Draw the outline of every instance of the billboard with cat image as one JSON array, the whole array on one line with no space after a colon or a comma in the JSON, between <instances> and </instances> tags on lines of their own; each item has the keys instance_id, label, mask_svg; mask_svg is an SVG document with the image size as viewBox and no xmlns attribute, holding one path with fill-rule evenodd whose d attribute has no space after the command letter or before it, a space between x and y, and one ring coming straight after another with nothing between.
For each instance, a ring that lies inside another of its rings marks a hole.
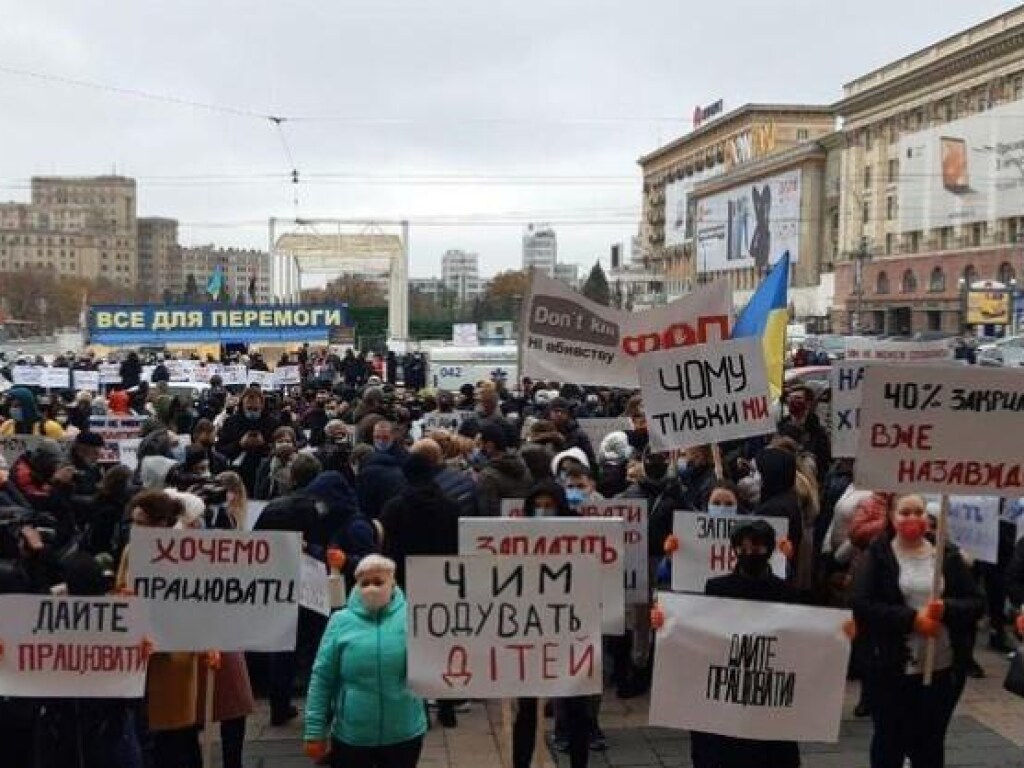
<instances>
[{"instance_id":1,"label":"billboard with cat image","mask_svg":"<svg viewBox=\"0 0 1024 768\"><path fill-rule=\"evenodd\" d=\"M695 246L696 268L700 274L755 267L763 269L771 265L788 249L794 262L799 260L799 247L801 196L801 170L795 170L746 183L696 201Z\"/></svg>"},{"instance_id":2,"label":"billboard with cat image","mask_svg":"<svg viewBox=\"0 0 1024 768\"><path fill-rule=\"evenodd\" d=\"M1020 215L1024 205L1024 101L1000 106L902 137L898 145L898 173L899 231L904 232L923 231Z\"/></svg>"}]
</instances>

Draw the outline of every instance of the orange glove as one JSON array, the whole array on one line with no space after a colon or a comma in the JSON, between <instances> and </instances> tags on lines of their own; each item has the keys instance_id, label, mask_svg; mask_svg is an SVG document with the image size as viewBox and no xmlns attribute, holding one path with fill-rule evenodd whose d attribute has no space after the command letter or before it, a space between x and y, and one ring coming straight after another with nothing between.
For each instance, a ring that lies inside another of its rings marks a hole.
<instances>
[{"instance_id":1,"label":"orange glove","mask_svg":"<svg viewBox=\"0 0 1024 768\"><path fill-rule=\"evenodd\" d=\"M941 600L931 600L925 608L928 617L936 621L941 622L944 616L944 602Z\"/></svg>"},{"instance_id":2,"label":"orange glove","mask_svg":"<svg viewBox=\"0 0 1024 768\"><path fill-rule=\"evenodd\" d=\"M857 635L857 626L855 620L851 618L844 622L842 628L843 632L849 640L853 641Z\"/></svg>"},{"instance_id":3,"label":"orange glove","mask_svg":"<svg viewBox=\"0 0 1024 768\"><path fill-rule=\"evenodd\" d=\"M345 554L341 549L335 548L331 548L327 550L327 562L329 567L339 571L344 568L347 558Z\"/></svg>"},{"instance_id":4,"label":"orange glove","mask_svg":"<svg viewBox=\"0 0 1024 768\"><path fill-rule=\"evenodd\" d=\"M148 661L154 652L155 645L152 639L148 635L143 637L140 643L140 652L143 659Z\"/></svg>"},{"instance_id":5,"label":"orange glove","mask_svg":"<svg viewBox=\"0 0 1024 768\"><path fill-rule=\"evenodd\" d=\"M787 538L782 538L777 545L778 550L787 560L792 561L794 554L794 548L792 542Z\"/></svg>"},{"instance_id":6,"label":"orange glove","mask_svg":"<svg viewBox=\"0 0 1024 768\"><path fill-rule=\"evenodd\" d=\"M679 550L681 546L680 539L675 534L671 534L664 540L663 549L666 554L671 556L671 555Z\"/></svg>"},{"instance_id":7,"label":"orange glove","mask_svg":"<svg viewBox=\"0 0 1024 768\"><path fill-rule=\"evenodd\" d=\"M308 741L304 742L304 752L307 757L314 761L318 762L324 759L327 755L329 751L329 742L324 739L319 741Z\"/></svg>"},{"instance_id":8,"label":"orange glove","mask_svg":"<svg viewBox=\"0 0 1024 768\"><path fill-rule=\"evenodd\" d=\"M650 613L650 621L651 625L654 630L659 630L664 626L665 620L665 614L663 609L656 603L652 607Z\"/></svg>"},{"instance_id":9,"label":"orange glove","mask_svg":"<svg viewBox=\"0 0 1024 768\"><path fill-rule=\"evenodd\" d=\"M1018 635L1024 636L1024 613L1020 614L1022 615L1018 615L1015 621L1015 628Z\"/></svg>"},{"instance_id":10,"label":"orange glove","mask_svg":"<svg viewBox=\"0 0 1024 768\"><path fill-rule=\"evenodd\" d=\"M928 615L928 609L926 608L918 612L914 621L914 631L923 636L929 638L933 638L938 635L941 627L940 623Z\"/></svg>"},{"instance_id":11,"label":"orange glove","mask_svg":"<svg viewBox=\"0 0 1024 768\"><path fill-rule=\"evenodd\" d=\"M213 650L206 652L203 656L203 663L212 670L219 670L221 666L221 655L219 651Z\"/></svg>"}]
</instances>

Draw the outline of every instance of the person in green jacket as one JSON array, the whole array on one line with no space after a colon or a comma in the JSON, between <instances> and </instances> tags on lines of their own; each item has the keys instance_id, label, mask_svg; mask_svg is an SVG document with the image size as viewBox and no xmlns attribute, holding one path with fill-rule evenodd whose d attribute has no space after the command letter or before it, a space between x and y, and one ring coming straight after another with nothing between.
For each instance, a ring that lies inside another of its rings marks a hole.
<instances>
[{"instance_id":1,"label":"person in green jacket","mask_svg":"<svg viewBox=\"0 0 1024 768\"><path fill-rule=\"evenodd\" d=\"M319 762L328 754L334 768L414 768L419 759L427 723L423 701L412 693L406 683L407 604L404 594L395 584L395 562L378 554L364 557L355 572L356 586L349 595L347 607L332 616L321 641L313 668L307 697L304 738L306 755Z\"/></svg>"}]
</instances>

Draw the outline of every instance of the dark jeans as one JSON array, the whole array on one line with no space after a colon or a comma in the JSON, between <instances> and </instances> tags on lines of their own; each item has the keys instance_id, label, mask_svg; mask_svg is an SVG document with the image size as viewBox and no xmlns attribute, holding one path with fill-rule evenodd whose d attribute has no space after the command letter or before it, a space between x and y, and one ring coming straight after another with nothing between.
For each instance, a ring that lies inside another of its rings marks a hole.
<instances>
[{"instance_id":1,"label":"dark jeans","mask_svg":"<svg viewBox=\"0 0 1024 768\"><path fill-rule=\"evenodd\" d=\"M297 670L297 657L295 651L287 651L268 654L268 695L272 718L284 717L291 705Z\"/></svg>"},{"instance_id":2,"label":"dark jeans","mask_svg":"<svg viewBox=\"0 0 1024 768\"><path fill-rule=\"evenodd\" d=\"M945 670L935 673L930 687L924 687L921 675L904 675L883 680L875 678L868 683L868 696L874 727L870 750L871 768L901 768L908 756L915 768L944 768L944 742L948 725L964 687L964 677L960 671Z\"/></svg>"},{"instance_id":3,"label":"dark jeans","mask_svg":"<svg viewBox=\"0 0 1024 768\"><path fill-rule=\"evenodd\" d=\"M156 768L202 768L202 758L198 736L199 732L195 726L183 729L153 732L153 757Z\"/></svg>"},{"instance_id":4,"label":"dark jeans","mask_svg":"<svg viewBox=\"0 0 1024 768\"><path fill-rule=\"evenodd\" d=\"M593 721L591 713L591 697L583 696L561 699L556 702L556 709L562 709L566 733L562 734L568 740L570 763L570 768L587 768L589 757L589 746ZM517 709L513 725L512 742L512 760L513 768L529 768L534 754L537 728L537 698L522 698L517 700Z\"/></svg>"},{"instance_id":5,"label":"dark jeans","mask_svg":"<svg viewBox=\"0 0 1024 768\"><path fill-rule=\"evenodd\" d=\"M222 746L222 760L223 768L242 768L243 762L243 752L246 730L246 717L221 722L220 727Z\"/></svg>"},{"instance_id":6,"label":"dark jeans","mask_svg":"<svg viewBox=\"0 0 1024 768\"><path fill-rule=\"evenodd\" d=\"M423 737L417 737L411 740L391 745L376 747L356 747L333 739L330 761L332 768L415 768L421 754L423 743Z\"/></svg>"}]
</instances>

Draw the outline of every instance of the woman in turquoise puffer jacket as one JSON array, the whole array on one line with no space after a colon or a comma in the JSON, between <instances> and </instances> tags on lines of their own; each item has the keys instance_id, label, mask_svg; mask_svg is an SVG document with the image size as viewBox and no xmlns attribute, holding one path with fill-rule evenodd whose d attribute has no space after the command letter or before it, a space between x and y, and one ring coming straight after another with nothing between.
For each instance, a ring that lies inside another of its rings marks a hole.
<instances>
[{"instance_id":1,"label":"woman in turquoise puffer jacket","mask_svg":"<svg viewBox=\"0 0 1024 768\"><path fill-rule=\"evenodd\" d=\"M315 760L322 760L329 751L332 765L347 768L413 768L418 762L427 725L423 702L406 685L406 599L395 583L395 562L378 555L369 555L361 561L355 573L357 585L349 595L347 607L333 615L323 636L312 672L306 703L305 752Z\"/></svg>"}]
</instances>

